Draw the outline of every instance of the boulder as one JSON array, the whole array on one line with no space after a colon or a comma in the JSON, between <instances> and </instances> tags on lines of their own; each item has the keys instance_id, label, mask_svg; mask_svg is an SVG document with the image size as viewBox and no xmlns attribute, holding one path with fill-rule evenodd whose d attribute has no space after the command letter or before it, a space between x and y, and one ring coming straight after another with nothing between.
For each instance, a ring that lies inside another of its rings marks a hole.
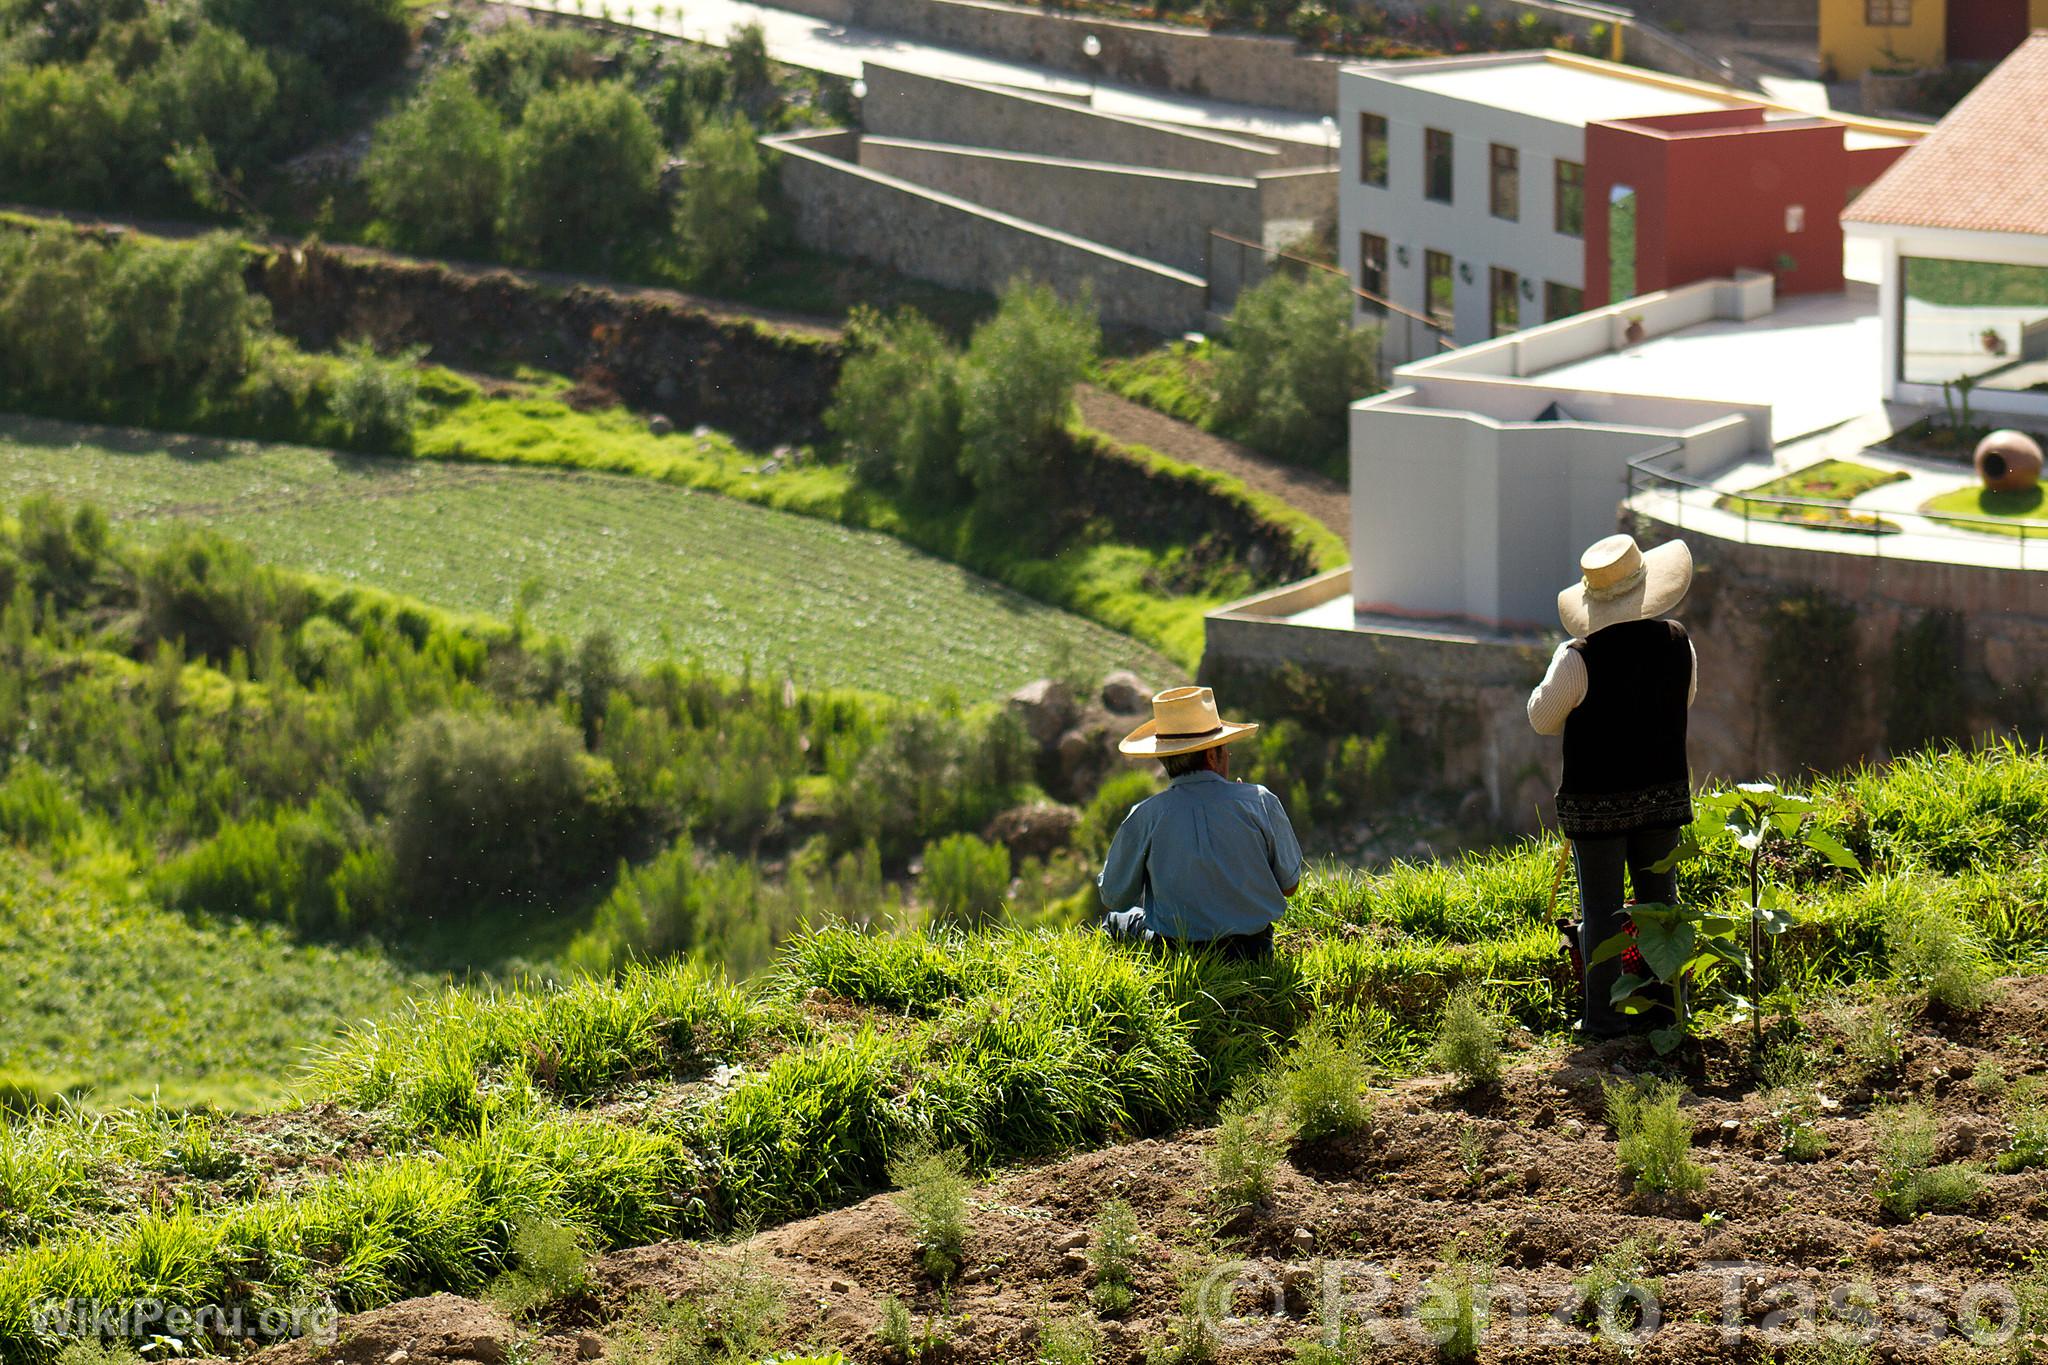
<instances>
[{"instance_id":1,"label":"boulder","mask_svg":"<svg viewBox=\"0 0 2048 1365\"><path fill-rule=\"evenodd\" d=\"M1135 674L1127 670L1119 670L1110 674L1104 679L1100 693L1100 702L1111 712L1118 715L1136 715L1149 714L1153 691Z\"/></svg>"},{"instance_id":2,"label":"boulder","mask_svg":"<svg viewBox=\"0 0 2048 1365\"><path fill-rule=\"evenodd\" d=\"M664 414L656 413L648 419L647 426L650 434L658 437L672 434L675 429L674 422Z\"/></svg>"},{"instance_id":3,"label":"boulder","mask_svg":"<svg viewBox=\"0 0 2048 1365\"><path fill-rule=\"evenodd\" d=\"M1004 810L995 816L981 835L989 843L998 843L1008 848L1014 861L1020 863L1027 858L1041 859L1070 844L1082 814L1076 807L1048 802L1036 802Z\"/></svg>"},{"instance_id":4,"label":"boulder","mask_svg":"<svg viewBox=\"0 0 2048 1365\"><path fill-rule=\"evenodd\" d=\"M1075 702L1070 690L1064 684L1052 679L1039 679L1018 689L1008 700L1009 709L1019 720L1033 742L1042 749L1054 746L1069 727L1075 714Z\"/></svg>"}]
</instances>

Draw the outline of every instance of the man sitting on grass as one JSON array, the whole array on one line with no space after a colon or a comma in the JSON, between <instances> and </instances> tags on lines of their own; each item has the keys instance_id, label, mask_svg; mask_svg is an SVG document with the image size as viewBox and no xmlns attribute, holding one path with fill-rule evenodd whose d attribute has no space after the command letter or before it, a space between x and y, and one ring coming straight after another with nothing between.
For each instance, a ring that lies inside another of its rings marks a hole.
<instances>
[{"instance_id":1,"label":"man sitting on grass","mask_svg":"<svg viewBox=\"0 0 2048 1365\"><path fill-rule=\"evenodd\" d=\"M1124 754L1161 760L1169 780L1169 789L1134 806L1116 834L1097 884L1104 904L1111 909L1102 927L1115 939L1157 947L1214 951L1234 960L1270 955L1273 925L1299 886L1303 855L1278 797L1258 784L1229 781L1229 744L1256 731L1257 725L1221 722L1211 688L1184 687L1163 691L1153 698L1154 716L1119 743Z\"/></svg>"}]
</instances>

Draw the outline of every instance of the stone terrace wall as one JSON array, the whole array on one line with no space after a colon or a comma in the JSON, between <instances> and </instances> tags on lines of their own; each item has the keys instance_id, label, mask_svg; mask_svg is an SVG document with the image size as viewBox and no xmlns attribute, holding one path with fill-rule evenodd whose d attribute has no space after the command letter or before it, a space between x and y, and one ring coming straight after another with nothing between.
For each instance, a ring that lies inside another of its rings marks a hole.
<instances>
[{"instance_id":1,"label":"stone terrace wall","mask_svg":"<svg viewBox=\"0 0 2048 1365\"><path fill-rule=\"evenodd\" d=\"M1116 248L1194 274L1205 274L1211 227L1258 240L1263 229L1261 180L1203 176L869 136L861 140L858 160L863 167Z\"/></svg>"},{"instance_id":2,"label":"stone terrace wall","mask_svg":"<svg viewBox=\"0 0 2048 1365\"><path fill-rule=\"evenodd\" d=\"M1335 110L1338 60L1301 52L1292 40L1251 35L1215 34L1178 26L1087 17L981 0L779 0L779 6L837 23L914 35L924 41L1036 64L1093 78L1311 114L1329 113ZM1083 50L1082 38L1091 33L1102 43L1100 55L1090 59Z\"/></svg>"},{"instance_id":3,"label":"stone terrace wall","mask_svg":"<svg viewBox=\"0 0 2048 1365\"><path fill-rule=\"evenodd\" d=\"M1322 145L1279 143L1106 114L1070 101L980 83L931 77L871 63L864 70L868 88L860 113L866 134L922 141L954 141L970 136L975 145L1020 153L1125 164L1201 174L1240 177L1291 166L1321 163L1329 154Z\"/></svg>"},{"instance_id":4,"label":"stone terrace wall","mask_svg":"<svg viewBox=\"0 0 2048 1365\"><path fill-rule=\"evenodd\" d=\"M597 380L635 407L663 413L682 425L709 424L755 446L814 440L823 434L819 419L838 377L841 343L829 335L781 331L748 318L721 316L670 297L581 286L554 289L507 270L469 270L365 252L315 247L276 250L256 257L249 283L269 299L278 330L309 348L329 348L340 338L369 337L385 348L423 343L434 360L457 366L511 360Z\"/></svg>"},{"instance_id":5,"label":"stone terrace wall","mask_svg":"<svg viewBox=\"0 0 2048 1365\"><path fill-rule=\"evenodd\" d=\"M1104 321L1175 333L1201 324L1207 292L1202 278L864 168L812 148L812 134L764 138L764 144L780 153L779 178L798 239L813 249L876 262L910 275L959 288L991 293L1020 275L1047 283L1071 299L1089 289Z\"/></svg>"}]
</instances>

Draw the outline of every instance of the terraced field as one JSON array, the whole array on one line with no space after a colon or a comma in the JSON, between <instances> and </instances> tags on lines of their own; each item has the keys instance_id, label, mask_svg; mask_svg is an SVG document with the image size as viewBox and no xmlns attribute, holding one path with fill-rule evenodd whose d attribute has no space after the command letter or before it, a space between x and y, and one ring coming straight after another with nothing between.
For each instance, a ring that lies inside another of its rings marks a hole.
<instances>
[{"instance_id":1,"label":"terraced field","mask_svg":"<svg viewBox=\"0 0 2048 1365\"><path fill-rule=\"evenodd\" d=\"M450 608L507 617L525 583L538 585L529 613L540 628L575 635L607 628L629 660L688 654L718 669L783 672L808 685L861 687L906 696L929 696L950 687L969 699L991 696L1067 664L1099 674L1122 666L1159 680L1178 672L1162 655L1124 637L880 536L646 480L504 467L364 458L323 451L0 418L0 503L39 493L100 504L115 519L143 529L199 520L248 543L268 560L416 596Z\"/></svg>"}]
</instances>

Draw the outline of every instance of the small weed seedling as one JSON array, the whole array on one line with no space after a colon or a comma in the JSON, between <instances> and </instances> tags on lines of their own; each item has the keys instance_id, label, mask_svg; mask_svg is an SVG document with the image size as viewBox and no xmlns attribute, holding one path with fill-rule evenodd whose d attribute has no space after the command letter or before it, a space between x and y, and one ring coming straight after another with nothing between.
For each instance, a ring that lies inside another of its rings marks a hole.
<instances>
[{"instance_id":1,"label":"small weed seedling","mask_svg":"<svg viewBox=\"0 0 2048 1365\"><path fill-rule=\"evenodd\" d=\"M885 1352L897 1359L907 1361L916 1359L916 1343L910 1309L901 1299L893 1295L885 1295L879 1300L878 1307L880 1316L876 1331L877 1342Z\"/></svg>"},{"instance_id":2,"label":"small weed seedling","mask_svg":"<svg viewBox=\"0 0 2048 1365\"><path fill-rule=\"evenodd\" d=\"M1487 1146L1484 1133L1476 1122L1467 1121L1461 1126L1458 1137L1458 1149L1459 1163L1468 1188L1478 1190L1484 1182L1487 1156Z\"/></svg>"},{"instance_id":3,"label":"small weed seedling","mask_svg":"<svg viewBox=\"0 0 2048 1365\"><path fill-rule=\"evenodd\" d=\"M2010 1077L2002 1066L1988 1059L1979 1060L1971 1075L1970 1082L1974 1090L1983 1097L1995 1100L2004 1098L2011 1087Z\"/></svg>"},{"instance_id":4,"label":"small weed seedling","mask_svg":"<svg viewBox=\"0 0 2048 1365\"><path fill-rule=\"evenodd\" d=\"M2001 1173L2013 1173L2048 1163L2048 1100L2037 1078L2029 1077L2011 1088L2013 1137L2008 1149L1997 1157L1996 1166Z\"/></svg>"},{"instance_id":5,"label":"small weed seedling","mask_svg":"<svg viewBox=\"0 0 2048 1365\"><path fill-rule=\"evenodd\" d=\"M1207 1267L1197 1261L1184 1266L1184 1284L1180 1307L1168 1323L1164 1335L1147 1346L1146 1365L1208 1365L1217 1360L1220 1344L1203 1299Z\"/></svg>"},{"instance_id":6,"label":"small weed seedling","mask_svg":"<svg viewBox=\"0 0 2048 1365\"><path fill-rule=\"evenodd\" d=\"M1093 1323L1082 1314L1044 1321L1039 1325L1037 1365L1096 1365L1099 1348L1099 1336Z\"/></svg>"},{"instance_id":7,"label":"small weed seedling","mask_svg":"<svg viewBox=\"0 0 2048 1365\"><path fill-rule=\"evenodd\" d=\"M1617 1156L1622 1172L1632 1179L1635 1192L1673 1197L1701 1195L1706 1187L1706 1171L1690 1158L1692 1128L1679 1109L1681 1093L1676 1085L1643 1079L1632 1084L1610 1081L1604 1087L1605 1115L1617 1138Z\"/></svg>"},{"instance_id":8,"label":"small weed seedling","mask_svg":"<svg viewBox=\"0 0 2048 1365\"><path fill-rule=\"evenodd\" d=\"M491 1283L487 1297L514 1320L525 1320L549 1305L582 1292L588 1286L587 1249L579 1230L556 1221L526 1220L515 1226L510 1240L511 1266Z\"/></svg>"},{"instance_id":9,"label":"small weed seedling","mask_svg":"<svg viewBox=\"0 0 2048 1365\"><path fill-rule=\"evenodd\" d=\"M1089 1255L1094 1281L1090 1297L1098 1312L1107 1317L1120 1317L1135 1304L1132 1278L1141 1235L1135 1213L1130 1204L1122 1200L1110 1200L1102 1206L1094 1226Z\"/></svg>"},{"instance_id":10,"label":"small weed seedling","mask_svg":"<svg viewBox=\"0 0 2048 1365\"><path fill-rule=\"evenodd\" d=\"M938 1284L948 1283L964 1266L967 1231L967 1195L966 1156L956 1148L940 1152L916 1151L891 1164L890 1176L899 1189L896 1199L912 1221L923 1268Z\"/></svg>"},{"instance_id":11,"label":"small weed seedling","mask_svg":"<svg viewBox=\"0 0 2048 1365\"><path fill-rule=\"evenodd\" d=\"M1578 1321L1596 1327L1601 1337L1628 1337L1643 1323L1647 1312L1653 1319L1663 1294L1662 1281L1649 1276L1648 1260L1637 1239L1627 1237L1593 1260L1585 1273L1573 1285L1578 1304Z\"/></svg>"},{"instance_id":12,"label":"small weed seedling","mask_svg":"<svg viewBox=\"0 0 2048 1365\"><path fill-rule=\"evenodd\" d=\"M1243 1092L1226 1104L1208 1160L1216 1204L1221 1212L1235 1212L1263 1202L1274 1189L1275 1173L1286 1152L1288 1135L1281 1120L1268 1108L1258 1103L1259 1091Z\"/></svg>"},{"instance_id":13,"label":"small weed seedling","mask_svg":"<svg viewBox=\"0 0 2048 1365\"><path fill-rule=\"evenodd\" d=\"M1703 841L1731 836L1747 861L1747 913L1728 915L1689 906L1636 906L1631 912L1635 933L1620 932L1594 948L1588 967L1619 957L1630 947L1638 949L1650 978L1624 972L1615 983L1611 999L1616 1006L1630 1015L1666 1006L1642 993L1653 980L1671 985L1674 1023L1649 1035L1660 1054L1676 1049L1689 1035L1693 1020L1690 995L1709 989L1752 1027L1752 1064L1761 1064L1763 1049L1763 1013L1768 1006L1788 1010L1793 1002L1782 988L1766 1000L1763 976L1767 940L1794 927L1790 897L1781 887L1764 884L1764 853L1775 841L1806 847L1840 869L1860 871L1858 860L1836 838L1815 826L1813 803L1806 797L1780 791L1772 783L1744 783L1731 790L1696 797L1699 818L1683 832L1679 848L1660 866L1666 869L1702 852Z\"/></svg>"},{"instance_id":14,"label":"small weed seedling","mask_svg":"<svg viewBox=\"0 0 2048 1365\"><path fill-rule=\"evenodd\" d=\"M1968 1207L1983 1193L1983 1173L1962 1163L1934 1166L1940 1131L1938 1118L1922 1104L1909 1103L1881 1107L1871 1117L1877 1131L1879 1174L1877 1193L1881 1206L1896 1218L1909 1218L1924 1210L1953 1211Z\"/></svg>"},{"instance_id":15,"label":"small weed seedling","mask_svg":"<svg viewBox=\"0 0 2048 1365\"><path fill-rule=\"evenodd\" d=\"M1843 1036L1845 1057L1856 1079L1865 1085L1876 1086L1895 1077L1903 1061L1905 1025L1902 1009L1891 995L1877 990L1860 1003L1840 1001L1826 1012L1829 1021Z\"/></svg>"},{"instance_id":16,"label":"small weed seedling","mask_svg":"<svg viewBox=\"0 0 2048 1365\"><path fill-rule=\"evenodd\" d=\"M1444 1248L1444 1267L1427 1282L1417 1318L1436 1343L1439 1359L1450 1362L1475 1361L1483 1340L1487 1321L1487 1300L1498 1265L1498 1247L1482 1254L1466 1255L1460 1242L1455 1241Z\"/></svg>"},{"instance_id":17,"label":"small weed seedling","mask_svg":"<svg viewBox=\"0 0 2048 1365\"><path fill-rule=\"evenodd\" d=\"M1369 1122L1370 1110L1363 1095L1371 1073L1371 1064L1363 1051L1319 1020L1305 1030L1273 1080L1275 1098L1298 1142L1313 1142L1361 1131Z\"/></svg>"},{"instance_id":18,"label":"small weed seedling","mask_svg":"<svg viewBox=\"0 0 2048 1365\"><path fill-rule=\"evenodd\" d=\"M1456 990L1446 1001L1430 1056L1433 1065L1456 1076L1459 1090L1470 1091L1497 1084L1502 1070L1501 1041L1503 1030L1500 1019L1487 1010L1476 989L1468 986Z\"/></svg>"},{"instance_id":19,"label":"small weed seedling","mask_svg":"<svg viewBox=\"0 0 2048 1365\"><path fill-rule=\"evenodd\" d=\"M621 1343L620 1358L628 1365L721 1365L734 1360L758 1361L777 1348L785 1307L779 1286L747 1255L709 1260L704 1281L694 1297L673 1299L651 1296L638 1301L629 1312L632 1328Z\"/></svg>"}]
</instances>

